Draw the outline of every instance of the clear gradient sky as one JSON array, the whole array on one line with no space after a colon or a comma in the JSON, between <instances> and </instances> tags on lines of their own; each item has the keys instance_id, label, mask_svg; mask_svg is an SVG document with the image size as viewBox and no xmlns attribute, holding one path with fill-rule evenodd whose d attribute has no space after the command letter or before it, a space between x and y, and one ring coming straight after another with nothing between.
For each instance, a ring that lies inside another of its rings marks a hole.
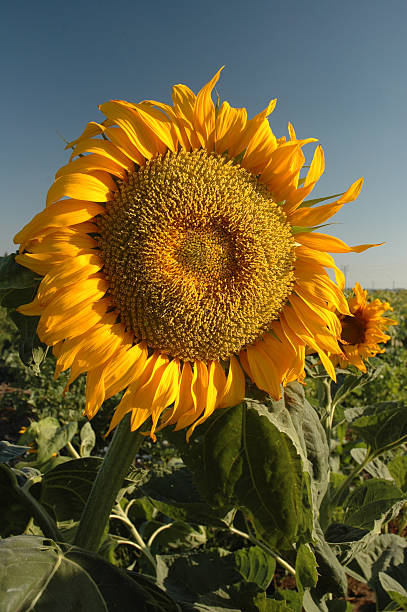
<instances>
[{"instance_id":1,"label":"clear gradient sky","mask_svg":"<svg viewBox=\"0 0 407 612\"><path fill-rule=\"evenodd\" d=\"M226 99L235 107L245 106L250 116L262 110L270 99L278 97L277 107L269 119L276 136L287 135L287 122L292 121L299 138L317 137L325 150L326 171L314 193L316 197L341 192L362 175L366 182L356 203L348 204L334 219L337 225L324 229L351 244L386 242L384 246L359 254L334 256L340 266L347 266L347 285L360 281L366 288L407 287L407 209L404 182L407 171L406 133L407 115L407 0L254 0L190 1L86 0L22 0L1 5L0 40L2 141L0 252L15 250L11 237L44 206L46 193L58 168L68 162L63 139L76 139L88 121L101 119L97 105L111 98L132 100L155 99L169 103L172 83L187 83L196 93L224 63L226 67L217 86L221 99ZM314 145L307 145L305 152L311 157Z\"/></svg>"}]
</instances>

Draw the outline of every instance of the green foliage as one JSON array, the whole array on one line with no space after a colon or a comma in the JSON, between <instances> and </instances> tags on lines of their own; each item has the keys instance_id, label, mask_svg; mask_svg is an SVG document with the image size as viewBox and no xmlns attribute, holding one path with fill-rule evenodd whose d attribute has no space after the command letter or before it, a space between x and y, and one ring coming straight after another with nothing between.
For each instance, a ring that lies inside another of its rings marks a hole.
<instances>
[{"instance_id":1,"label":"green foliage","mask_svg":"<svg viewBox=\"0 0 407 612\"><path fill-rule=\"evenodd\" d=\"M398 511L407 500L407 496L390 481L372 478L359 485L349 496L345 501L344 508L345 512L344 517L345 524L359 528L372 530L377 527L376 522L381 523L389 521L388 513L392 511L395 506Z\"/></svg>"},{"instance_id":2,"label":"green foliage","mask_svg":"<svg viewBox=\"0 0 407 612\"><path fill-rule=\"evenodd\" d=\"M171 438L179 449L185 462L194 473L200 492L206 500L216 507L227 511L235 507L241 508L250 518L259 537L278 548L289 548L296 539L310 538L312 529L312 507L306 461L295 427L283 402L263 404L252 400L220 412L203 424L194 442L189 445L185 442L184 434L172 434Z\"/></svg>"},{"instance_id":3,"label":"green foliage","mask_svg":"<svg viewBox=\"0 0 407 612\"><path fill-rule=\"evenodd\" d=\"M102 460L96 457L86 457L88 458L74 459L70 460L58 465L43 475L40 499L45 508L59 521L75 520L79 520Z\"/></svg>"},{"instance_id":4,"label":"green foliage","mask_svg":"<svg viewBox=\"0 0 407 612\"><path fill-rule=\"evenodd\" d=\"M149 480L142 487L142 491L148 496L155 507L162 513L176 520L181 520L193 523L217 527L224 527L228 520L227 512L215 509L207 503L203 501L196 487L191 470L179 463L171 468L161 469L151 473Z\"/></svg>"},{"instance_id":5,"label":"green foliage","mask_svg":"<svg viewBox=\"0 0 407 612\"><path fill-rule=\"evenodd\" d=\"M33 605L38 612L46 612L57 609L66 612L73 610L83 610L89 612L105 612L111 610L131 611L135 609L147 612L152 610L171 612L179 609L171 598L154 585L149 583L147 589L145 581L138 581L135 575L130 576L116 568L100 557L73 547L62 547L41 537L29 536L18 536L0 541L0 563L1 581L6 599L2 601L6 610L21 610Z\"/></svg>"},{"instance_id":6,"label":"green foliage","mask_svg":"<svg viewBox=\"0 0 407 612\"><path fill-rule=\"evenodd\" d=\"M407 455L399 454L389 461L387 466L397 486L405 493L407 493Z\"/></svg>"},{"instance_id":7,"label":"green foliage","mask_svg":"<svg viewBox=\"0 0 407 612\"><path fill-rule=\"evenodd\" d=\"M306 588L312 588L316 586L318 578L317 569L317 562L314 554L308 545L302 544L297 551L295 570L296 568L296 579L298 590L303 593Z\"/></svg>"},{"instance_id":8,"label":"green foliage","mask_svg":"<svg viewBox=\"0 0 407 612\"><path fill-rule=\"evenodd\" d=\"M405 535L407 488L407 390L407 291L377 296L392 301L399 324L384 354L369 363L367 376L355 370L340 370L337 385L330 382L312 357L306 387L294 382L286 387L282 401L273 402L263 393L234 407L218 411L194 433L188 445L184 432L165 431L155 446L147 439L118 495L98 556L71 546L108 443L103 437L118 397L110 399L90 424L83 418L84 381L81 376L65 395L66 373L53 382L54 358L43 350L36 336L36 318L20 316L15 307L30 300L40 279L16 264L12 256L0 262L0 295L11 319L1 312L0 359L0 404L5 442L0 447L0 517L0 568L6 558L11 569L3 584L10 589L6 609L25 609L26 601L36 601L35 609L144 610L238 611L349 612L350 604L346 601L347 573L369 584L376 594L379 610L406 609L407 560L405 538L385 531ZM288 584L285 572L296 574ZM19 438L20 426L28 428Z\"/></svg>"},{"instance_id":9,"label":"green foliage","mask_svg":"<svg viewBox=\"0 0 407 612\"><path fill-rule=\"evenodd\" d=\"M349 409L345 411L345 417L350 424L352 430L365 442L372 452L377 455L400 445L407 440L407 410L404 402L394 401L388 402L380 402L372 406L367 406Z\"/></svg>"}]
</instances>

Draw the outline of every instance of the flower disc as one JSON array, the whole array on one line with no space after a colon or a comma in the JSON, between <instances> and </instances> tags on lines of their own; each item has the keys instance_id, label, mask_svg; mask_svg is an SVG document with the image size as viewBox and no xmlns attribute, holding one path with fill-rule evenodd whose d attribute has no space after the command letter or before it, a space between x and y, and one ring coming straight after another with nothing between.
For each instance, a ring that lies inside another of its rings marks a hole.
<instances>
[{"instance_id":1,"label":"flower disc","mask_svg":"<svg viewBox=\"0 0 407 612\"><path fill-rule=\"evenodd\" d=\"M184 360L204 360L225 359L256 340L276 320L292 290L294 278L293 270L295 246L290 227L282 210L273 200L269 191L254 175L223 157L202 150L189 152L181 151L157 157L130 175L127 183L122 183L113 200L107 204L107 213L99 218L99 246L104 262L104 271L115 306L127 328L151 347Z\"/></svg>"}]
</instances>

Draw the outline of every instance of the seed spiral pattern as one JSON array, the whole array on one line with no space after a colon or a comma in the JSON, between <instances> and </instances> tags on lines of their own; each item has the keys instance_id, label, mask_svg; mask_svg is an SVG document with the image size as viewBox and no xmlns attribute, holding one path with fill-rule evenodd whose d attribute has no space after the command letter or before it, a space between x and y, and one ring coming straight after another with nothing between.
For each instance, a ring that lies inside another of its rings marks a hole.
<instances>
[{"instance_id":1,"label":"seed spiral pattern","mask_svg":"<svg viewBox=\"0 0 407 612\"><path fill-rule=\"evenodd\" d=\"M181 151L158 156L129 176L127 181L120 184L113 200L107 204L105 215L99 217L99 248L104 261L103 271L109 283L111 296L121 319L137 338L146 340L148 346L184 360L207 360L225 359L259 338L279 315L293 287L294 240L284 214L265 186L246 170L218 155L201 150L190 152Z\"/></svg>"}]
</instances>

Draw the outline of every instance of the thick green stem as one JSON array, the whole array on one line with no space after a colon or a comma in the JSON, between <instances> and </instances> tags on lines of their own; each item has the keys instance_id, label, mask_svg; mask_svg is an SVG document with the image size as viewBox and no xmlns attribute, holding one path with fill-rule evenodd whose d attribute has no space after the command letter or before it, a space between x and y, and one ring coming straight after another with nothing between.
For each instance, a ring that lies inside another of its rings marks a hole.
<instances>
[{"instance_id":1,"label":"thick green stem","mask_svg":"<svg viewBox=\"0 0 407 612\"><path fill-rule=\"evenodd\" d=\"M118 492L140 445L144 438L140 433L130 431L130 415L128 415L118 424L106 455L98 473L81 517L74 544L91 552L97 552L100 546L107 523Z\"/></svg>"}]
</instances>

